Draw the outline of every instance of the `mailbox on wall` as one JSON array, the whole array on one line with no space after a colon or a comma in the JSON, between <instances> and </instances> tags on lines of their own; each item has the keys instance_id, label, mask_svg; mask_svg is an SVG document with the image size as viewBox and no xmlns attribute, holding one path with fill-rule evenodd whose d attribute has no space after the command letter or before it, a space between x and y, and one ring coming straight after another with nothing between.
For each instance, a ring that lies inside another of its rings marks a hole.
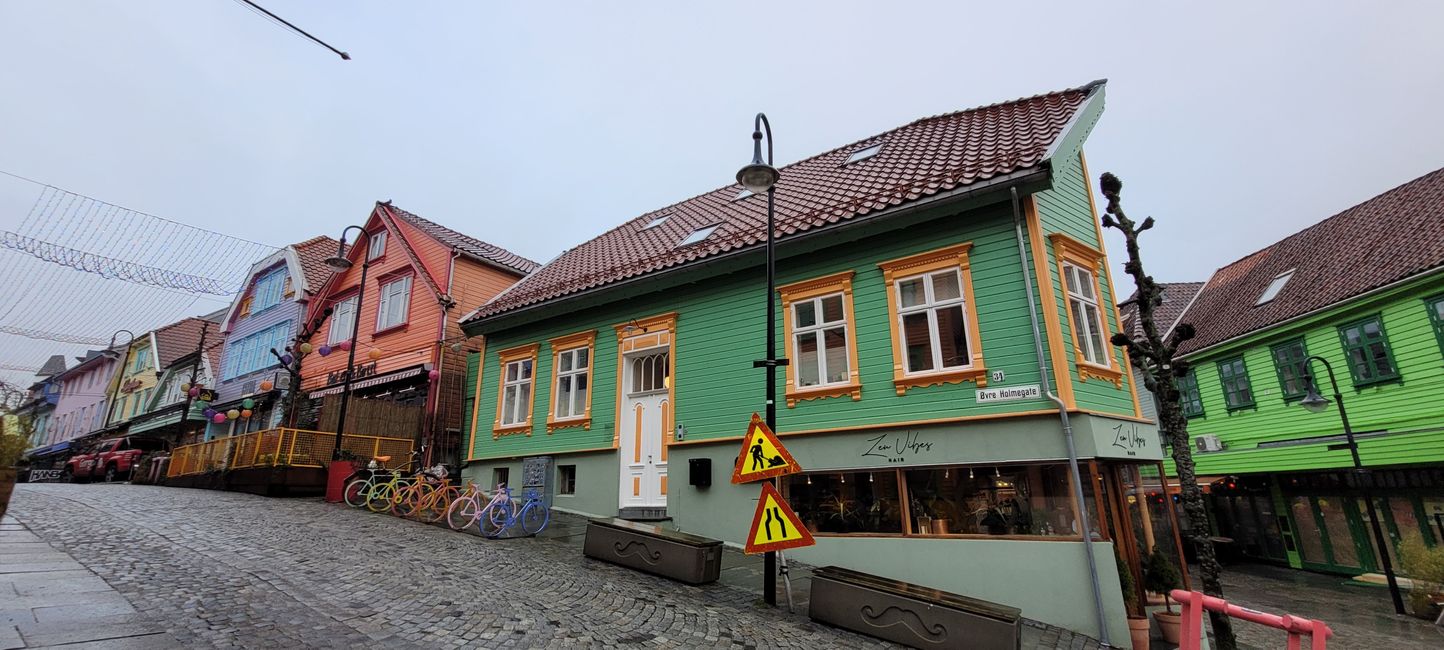
<instances>
[{"instance_id":1,"label":"mailbox on wall","mask_svg":"<svg viewBox=\"0 0 1444 650\"><path fill-rule=\"evenodd\" d=\"M695 487L701 488L705 488L710 486L712 482L711 477L711 458L694 458L688 460L689 476L689 484Z\"/></svg>"}]
</instances>

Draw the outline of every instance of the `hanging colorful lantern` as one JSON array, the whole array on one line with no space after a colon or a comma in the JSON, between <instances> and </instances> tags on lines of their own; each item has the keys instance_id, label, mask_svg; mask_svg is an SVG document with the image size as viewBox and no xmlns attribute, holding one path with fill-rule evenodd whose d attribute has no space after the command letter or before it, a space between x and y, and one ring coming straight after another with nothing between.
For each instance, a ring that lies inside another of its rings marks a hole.
<instances>
[{"instance_id":1,"label":"hanging colorful lantern","mask_svg":"<svg viewBox=\"0 0 1444 650\"><path fill-rule=\"evenodd\" d=\"M249 409L241 410L240 417L244 419L249 419L252 415L253 411Z\"/></svg>"},{"instance_id":2,"label":"hanging colorful lantern","mask_svg":"<svg viewBox=\"0 0 1444 650\"><path fill-rule=\"evenodd\" d=\"M211 416L211 421L215 423L220 424L226 422L226 414L217 412Z\"/></svg>"},{"instance_id":3,"label":"hanging colorful lantern","mask_svg":"<svg viewBox=\"0 0 1444 650\"><path fill-rule=\"evenodd\" d=\"M212 408L208 407L204 409L203 413L206 419L212 419L217 412Z\"/></svg>"},{"instance_id":4,"label":"hanging colorful lantern","mask_svg":"<svg viewBox=\"0 0 1444 650\"><path fill-rule=\"evenodd\" d=\"M432 369L428 374L428 377L431 382L435 382L440 378L441 374L439 370Z\"/></svg>"},{"instance_id":5,"label":"hanging colorful lantern","mask_svg":"<svg viewBox=\"0 0 1444 650\"><path fill-rule=\"evenodd\" d=\"M270 380L263 380L258 384L259 389L263 392L267 392L271 391L274 387L274 383Z\"/></svg>"},{"instance_id":6,"label":"hanging colorful lantern","mask_svg":"<svg viewBox=\"0 0 1444 650\"><path fill-rule=\"evenodd\" d=\"M309 354L313 351L313 346L308 342L299 344L299 349L302 354Z\"/></svg>"},{"instance_id":7,"label":"hanging colorful lantern","mask_svg":"<svg viewBox=\"0 0 1444 650\"><path fill-rule=\"evenodd\" d=\"M253 409L255 404L254 399L247 398L242 400L241 405L242 409Z\"/></svg>"},{"instance_id":8,"label":"hanging colorful lantern","mask_svg":"<svg viewBox=\"0 0 1444 650\"><path fill-rule=\"evenodd\" d=\"M288 352L287 354L283 354L280 358L284 366L289 366L293 363L294 359Z\"/></svg>"},{"instance_id":9,"label":"hanging colorful lantern","mask_svg":"<svg viewBox=\"0 0 1444 650\"><path fill-rule=\"evenodd\" d=\"M195 398L199 396L200 392L200 387L191 386L186 391L191 398Z\"/></svg>"},{"instance_id":10,"label":"hanging colorful lantern","mask_svg":"<svg viewBox=\"0 0 1444 650\"><path fill-rule=\"evenodd\" d=\"M347 351L351 350L352 346L352 342L349 340L339 342L336 347L341 351Z\"/></svg>"},{"instance_id":11,"label":"hanging colorful lantern","mask_svg":"<svg viewBox=\"0 0 1444 650\"><path fill-rule=\"evenodd\" d=\"M240 417L240 411L236 409L231 409L225 414L227 418L232 420L236 419Z\"/></svg>"},{"instance_id":12,"label":"hanging colorful lantern","mask_svg":"<svg viewBox=\"0 0 1444 650\"><path fill-rule=\"evenodd\" d=\"M368 356L372 361L378 360L382 357L382 353L379 349L373 348L368 352Z\"/></svg>"},{"instance_id":13,"label":"hanging colorful lantern","mask_svg":"<svg viewBox=\"0 0 1444 650\"><path fill-rule=\"evenodd\" d=\"M328 356L332 351L331 346L323 344L317 350L318 354L323 357Z\"/></svg>"},{"instance_id":14,"label":"hanging colorful lantern","mask_svg":"<svg viewBox=\"0 0 1444 650\"><path fill-rule=\"evenodd\" d=\"M181 391L185 392L189 392L192 386L189 382L185 382L180 385Z\"/></svg>"}]
</instances>

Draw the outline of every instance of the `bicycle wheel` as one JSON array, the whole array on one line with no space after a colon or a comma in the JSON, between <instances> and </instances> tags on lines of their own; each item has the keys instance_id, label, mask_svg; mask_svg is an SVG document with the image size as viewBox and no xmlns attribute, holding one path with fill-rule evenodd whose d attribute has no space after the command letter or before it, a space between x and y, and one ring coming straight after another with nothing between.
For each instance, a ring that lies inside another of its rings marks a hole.
<instances>
[{"instance_id":1,"label":"bicycle wheel","mask_svg":"<svg viewBox=\"0 0 1444 650\"><path fill-rule=\"evenodd\" d=\"M460 492L455 486L447 485L437 489L423 502L419 515L421 520L426 523L435 523L445 515L451 503L459 498Z\"/></svg>"},{"instance_id":2,"label":"bicycle wheel","mask_svg":"<svg viewBox=\"0 0 1444 650\"><path fill-rule=\"evenodd\" d=\"M535 535L545 528L549 520L549 510L543 503L537 502L533 502L526 505L523 509L520 518L523 531L529 535Z\"/></svg>"},{"instance_id":3,"label":"bicycle wheel","mask_svg":"<svg viewBox=\"0 0 1444 650\"><path fill-rule=\"evenodd\" d=\"M499 537L506 531L508 518L507 511L510 505L500 505L493 503L485 507L478 517L478 526L482 535L491 538Z\"/></svg>"},{"instance_id":4,"label":"bicycle wheel","mask_svg":"<svg viewBox=\"0 0 1444 650\"><path fill-rule=\"evenodd\" d=\"M394 516L409 517L413 514L420 500L422 491L426 488L426 484L413 484L398 490L392 498L391 512Z\"/></svg>"},{"instance_id":5,"label":"bicycle wheel","mask_svg":"<svg viewBox=\"0 0 1444 650\"><path fill-rule=\"evenodd\" d=\"M367 508L373 512L380 513L389 509L396 490L396 487L391 483L383 483L373 487L367 497Z\"/></svg>"},{"instance_id":6,"label":"bicycle wheel","mask_svg":"<svg viewBox=\"0 0 1444 650\"><path fill-rule=\"evenodd\" d=\"M480 507L475 494L453 500L446 510L445 519L447 526L454 530L462 530L476 523L480 512Z\"/></svg>"},{"instance_id":7,"label":"bicycle wheel","mask_svg":"<svg viewBox=\"0 0 1444 650\"><path fill-rule=\"evenodd\" d=\"M344 501L349 507L358 508L366 504L366 496L372 486L371 481L365 478L360 478L352 481L346 485L344 492Z\"/></svg>"}]
</instances>

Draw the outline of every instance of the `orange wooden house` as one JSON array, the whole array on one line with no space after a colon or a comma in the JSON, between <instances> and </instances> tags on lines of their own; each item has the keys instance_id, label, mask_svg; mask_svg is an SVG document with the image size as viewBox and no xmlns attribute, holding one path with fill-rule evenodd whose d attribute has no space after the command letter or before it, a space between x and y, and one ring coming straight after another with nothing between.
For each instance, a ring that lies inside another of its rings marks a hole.
<instances>
[{"instance_id":1,"label":"orange wooden house","mask_svg":"<svg viewBox=\"0 0 1444 650\"><path fill-rule=\"evenodd\" d=\"M348 271L332 275L311 305L307 323L320 321L309 341L312 350L301 361L301 390L311 404L299 424L327 431L335 431L339 398L346 378L347 356L346 343L359 316L346 433L412 438L428 446L427 462L458 463L466 365L464 355L479 343L467 341L457 325L457 317L472 311L538 267L536 262L437 224L387 203L378 203L363 226L369 237L356 237L346 254L353 264ZM363 265L369 265L358 316L357 299Z\"/></svg>"}]
</instances>

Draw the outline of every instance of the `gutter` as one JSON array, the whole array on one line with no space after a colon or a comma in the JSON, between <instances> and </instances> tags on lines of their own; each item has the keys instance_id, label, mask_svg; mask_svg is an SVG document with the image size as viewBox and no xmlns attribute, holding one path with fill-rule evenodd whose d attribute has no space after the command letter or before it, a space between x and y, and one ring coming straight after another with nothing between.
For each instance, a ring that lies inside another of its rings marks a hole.
<instances>
[{"instance_id":1,"label":"gutter","mask_svg":"<svg viewBox=\"0 0 1444 650\"><path fill-rule=\"evenodd\" d=\"M1437 266L1401 279L1306 312L1224 340L1185 354L1179 357L1182 360L1189 360L1215 349L1223 347L1255 335L1264 330L1288 325L1307 319L1351 302L1367 299L1444 271L1444 266ZM1179 322L1188 314L1186 310L1180 317Z\"/></svg>"},{"instance_id":2,"label":"gutter","mask_svg":"<svg viewBox=\"0 0 1444 650\"><path fill-rule=\"evenodd\" d=\"M872 224L881 218L890 218L907 215L950 202L979 197L997 188L1035 183L1049 183L1051 178L1051 159L1045 159L1029 170L1013 172L932 196L895 208L878 211L850 219L832 226L810 230L784 239L778 239L776 245L780 249L811 241L818 236L848 232L862 226ZM489 323L521 317L542 308L554 308L582 298L639 284L653 282L660 277L670 277L682 271L689 272L748 256L762 254L762 249L755 245L703 258L695 263L676 265L547 300L461 324L468 335L475 335L468 331Z\"/></svg>"}]
</instances>

